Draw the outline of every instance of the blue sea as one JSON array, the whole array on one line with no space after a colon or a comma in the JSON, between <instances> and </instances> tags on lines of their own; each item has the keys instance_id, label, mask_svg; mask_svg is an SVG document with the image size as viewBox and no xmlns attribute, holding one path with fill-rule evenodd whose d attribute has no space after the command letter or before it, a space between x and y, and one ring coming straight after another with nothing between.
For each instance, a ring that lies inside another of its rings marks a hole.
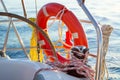
<instances>
[{"instance_id":1,"label":"blue sea","mask_svg":"<svg viewBox=\"0 0 120 80\"><path fill-rule=\"evenodd\" d=\"M99 0L85 0L85 5L88 9L96 21L101 24L107 24L112 26L113 28L109 41L109 45L108 50L106 57L106 62L108 70L109 76L109 80L120 80L120 40L119 42L120 38L120 0L103 0L105 1ZM44 5L48 3L53 2L59 3L64 5L75 14L78 19L80 19L89 20L85 14L82 9L78 4L76 0L29 0L24 0L27 14L28 19L29 18L34 17L35 19L36 15L36 11L38 12L40 8ZM91 24L86 23L82 23L84 29L86 33L88 40L90 52L96 54L97 48L96 36L96 32L94 26ZM23 40L25 47L29 47L30 46L30 42L32 31L32 30L29 26L28 28L28 24L24 22L14 22L14 24L16 27L19 33L19 34ZM23 10L22 9L21 0L3 0L7 8L8 12L24 16ZM15 48L15 47L19 48L21 47L14 31L13 27L11 27L8 40L7 47L8 48ZM4 48L3 47L4 42L7 30L9 23L7 22L0 22L0 49ZM58 30L57 32L58 21L57 21L52 25L52 29L50 26L49 34L52 41L54 41L58 39ZM24 55L22 50L16 50L14 51L9 49L6 53L12 58L25 58L25 55ZM1 3L0 4L0 12L4 12L4 9ZM95 59L90 58L90 63L96 64L95 63ZM0 20L6 20L9 18L0 16ZM63 28L63 36L65 33L66 28ZM36 1L37 5L35 6L35 1ZM65 36L61 37L64 38ZM49 23L51 23L50 21ZM37 6L37 9L36 7Z\"/></svg>"}]
</instances>

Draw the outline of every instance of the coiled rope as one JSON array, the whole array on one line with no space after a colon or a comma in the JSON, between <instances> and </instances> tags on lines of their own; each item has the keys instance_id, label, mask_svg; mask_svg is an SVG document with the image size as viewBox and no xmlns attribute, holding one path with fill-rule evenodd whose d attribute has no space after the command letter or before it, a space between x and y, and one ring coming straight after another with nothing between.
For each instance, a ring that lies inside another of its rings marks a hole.
<instances>
[{"instance_id":1,"label":"coiled rope","mask_svg":"<svg viewBox=\"0 0 120 80\"><path fill-rule=\"evenodd\" d=\"M101 80L105 80L104 79L108 80L109 75L108 72L105 58L106 55L108 50L109 40L110 35L113 29L111 25L102 25L102 29L101 27L102 31L103 37L103 50L102 61L102 65L101 69L102 67L101 71L102 69L101 74Z\"/></svg>"}]
</instances>

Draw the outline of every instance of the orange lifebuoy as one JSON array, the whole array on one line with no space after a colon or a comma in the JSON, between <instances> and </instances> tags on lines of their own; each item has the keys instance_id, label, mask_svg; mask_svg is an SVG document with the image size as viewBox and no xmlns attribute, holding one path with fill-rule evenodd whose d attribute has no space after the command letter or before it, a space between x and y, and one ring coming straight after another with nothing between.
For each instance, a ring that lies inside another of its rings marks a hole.
<instances>
[{"instance_id":1,"label":"orange lifebuoy","mask_svg":"<svg viewBox=\"0 0 120 80\"><path fill-rule=\"evenodd\" d=\"M46 28L48 19L52 16L56 16L59 11L65 9L61 19L67 26L73 37L74 45L74 46L81 45L88 47L88 44L86 36L81 24L80 23L73 13L66 8L64 8L66 7L62 5L57 3L51 3L44 5L42 8L38 13L37 18L37 22L38 26L39 26L44 30L47 32ZM53 52L49 51L51 48L49 44L48 46L48 41L44 38L45 37L40 34L42 33L38 33L39 40L44 40L44 43L46 44L42 45L42 48L48 49L49 50L44 50L47 56L53 56ZM63 57L57 53L58 60L63 63L67 61L69 61L69 60Z\"/></svg>"}]
</instances>

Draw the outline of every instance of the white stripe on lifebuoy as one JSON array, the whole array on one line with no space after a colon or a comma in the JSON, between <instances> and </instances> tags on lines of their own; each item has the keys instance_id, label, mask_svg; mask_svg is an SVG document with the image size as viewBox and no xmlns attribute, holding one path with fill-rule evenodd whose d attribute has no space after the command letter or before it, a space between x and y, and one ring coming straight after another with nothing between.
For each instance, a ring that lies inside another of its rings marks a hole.
<instances>
[{"instance_id":1,"label":"white stripe on lifebuoy","mask_svg":"<svg viewBox=\"0 0 120 80\"><path fill-rule=\"evenodd\" d=\"M43 8L43 12L46 17L49 16L49 15L45 6Z\"/></svg>"},{"instance_id":2,"label":"white stripe on lifebuoy","mask_svg":"<svg viewBox=\"0 0 120 80\"><path fill-rule=\"evenodd\" d=\"M76 33L72 33L72 37L75 38L79 38L78 35L77 31Z\"/></svg>"}]
</instances>

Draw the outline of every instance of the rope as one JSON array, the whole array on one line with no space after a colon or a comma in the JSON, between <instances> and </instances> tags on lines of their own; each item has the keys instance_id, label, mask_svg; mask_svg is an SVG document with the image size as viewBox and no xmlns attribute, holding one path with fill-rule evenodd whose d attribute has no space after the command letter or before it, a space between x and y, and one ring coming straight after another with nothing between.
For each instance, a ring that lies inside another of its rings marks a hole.
<instances>
[{"instance_id":1,"label":"rope","mask_svg":"<svg viewBox=\"0 0 120 80\"><path fill-rule=\"evenodd\" d=\"M23 9L23 12L26 19L27 17L27 15L25 7L24 2L25 1L21 0L22 5Z\"/></svg>"},{"instance_id":2,"label":"rope","mask_svg":"<svg viewBox=\"0 0 120 80\"><path fill-rule=\"evenodd\" d=\"M30 58L25 48L25 46L22 39L21 38L18 32L16 27L15 27L13 23L12 22L12 27L13 27L17 37L21 45L21 47L22 47L24 52L28 59L30 59Z\"/></svg>"},{"instance_id":3,"label":"rope","mask_svg":"<svg viewBox=\"0 0 120 80\"><path fill-rule=\"evenodd\" d=\"M37 39L36 30L33 26L29 25L30 28L32 28L32 32L30 42L30 47L33 46L35 46L35 48L30 48L29 54L32 61L38 61L38 54L37 50L38 52ZM31 20L31 19L28 20L30 20L33 22L35 22L35 19Z\"/></svg>"},{"instance_id":4,"label":"rope","mask_svg":"<svg viewBox=\"0 0 120 80\"><path fill-rule=\"evenodd\" d=\"M6 47L8 39L9 29L10 31L10 25L12 21L9 17L9 21L10 21L8 30L6 36L3 47L2 52L3 50L4 55L7 55L5 54L6 50ZM3 1L4 0L1 0L1 3L6 13L7 12L8 12L6 7Z\"/></svg>"},{"instance_id":5,"label":"rope","mask_svg":"<svg viewBox=\"0 0 120 80\"><path fill-rule=\"evenodd\" d=\"M92 24L92 22L88 20L84 20L80 19L79 21L81 22L88 23Z\"/></svg>"},{"instance_id":6,"label":"rope","mask_svg":"<svg viewBox=\"0 0 120 80\"><path fill-rule=\"evenodd\" d=\"M10 29L11 26L10 26L12 22L11 20L9 23L9 25L6 35L4 42L3 48L2 51L5 58L6 56L5 51L6 53L6 47L8 40L9 33Z\"/></svg>"},{"instance_id":7,"label":"rope","mask_svg":"<svg viewBox=\"0 0 120 80\"><path fill-rule=\"evenodd\" d=\"M61 42L62 38L62 25L61 27L62 24L61 23L62 17L65 11L65 7L64 6L63 10L59 11L62 13L58 15L60 15L59 20L58 29L59 39Z\"/></svg>"},{"instance_id":8,"label":"rope","mask_svg":"<svg viewBox=\"0 0 120 80\"><path fill-rule=\"evenodd\" d=\"M101 77L100 75L101 79L101 80L105 80L104 79L108 80L108 75L109 77L108 72L108 70L107 69L105 57L107 53L108 49L109 38L111 33L113 29L112 26L108 25L102 25L102 29L103 39L103 53L102 58L102 62L101 66L102 64L101 71L102 69L101 73ZM105 78L105 73L107 76Z\"/></svg>"},{"instance_id":9,"label":"rope","mask_svg":"<svg viewBox=\"0 0 120 80\"><path fill-rule=\"evenodd\" d=\"M48 28L52 26L57 19L59 19L58 15L59 16L62 18L62 16L60 16L62 11L65 10L65 6L63 9L59 11L55 17L56 18L52 18L53 21L47 26Z\"/></svg>"},{"instance_id":10,"label":"rope","mask_svg":"<svg viewBox=\"0 0 120 80\"><path fill-rule=\"evenodd\" d=\"M62 21L62 17L65 11L65 7L57 13L56 18L60 19L59 20L58 27L58 34L59 38L58 41L55 42L55 45L60 42L63 44L62 37L62 29L63 31L61 24L62 26L61 19ZM58 16L59 16L59 17L58 18ZM60 52L60 51L59 50L59 52Z\"/></svg>"},{"instance_id":11,"label":"rope","mask_svg":"<svg viewBox=\"0 0 120 80\"><path fill-rule=\"evenodd\" d=\"M7 12L8 12L6 7L3 1L4 0L1 0L1 3L6 13Z\"/></svg>"},{"instance_id":12,"label":"rope","mask_svg":"<svg viewBox=\"0 0 120 80\"><path fill-rule=\"evenodd\" d=\"M37 18L37 0L35 0L35 6L36 16Z\"/></svg>"},{"instance_id":13,"label":"rope","mask_svg":"<svg viewBox=\"0 0 120 80\"><path fill-rule=\"evenodd\" d=\"M30 41L30 46L36 46L36 48L30 48L29 54L32 61L34 61L43 62L44 58L44 57L41 47L43 44L39 43L41 42L37 40L39 40L37 35L38 31L37 32L36 28L32 27L34 26L29 25L30 28L32 28L32 35ZM29 18L29 20L35 23L36 19L34 18Z\"/></svg>"},{"instance_id":14,"label":"rope","mask_svg":"<svg viewBox=\"0 0 120 80\"><path fill-rule=\"evenodd\" d=\"M67 44L63 41L62 40L62 32L63 30L61 25L64 23L61 23L62 17L66 9L65 7L57 13L55 17L50 20L53 20L48 26L46 29L43 30L45 30L53 25L56 20L59 19L58 28L58 34L59 38L55 43L54 41L54 45L58 45L56 44L59 43L59 42L68 46L71 47L71 46ZM61 51L59 50L58 50L59 52ZM68 52L67 50L66 52Z\"/></svg>"},{"instance_id":15,"label":"rope","mask_svg":"<svg viewBox=\"0 0 120 80\"><path fill-rule=\"evenodd\" d=\"M78 75L83 75L89 80L94 80L94 72L95 74L94 70L91 70L93 69L85 64L87 63L85 63L81 60L76 58L76 57L72 55L72 58L69 64L62 64L59 62L53 62L55 63L47 61L46 64L50 65L52 68L41 68L35 73L34 78L36 77L38 73L42 71L55 70L64 72L68 74L67 71L71 71L75 70ZM70 67L71 66L73 67Z\"/></svg>"},{"instance_id":16,"label":"rope","mask_svg":"<svg viewBox=\"0 0 120 80\"><path fill-rule=\"evenodd\" d=\"M5 54L6 50L6 46L8 41L8 39L10 28L12 26L10 26L12 22L13 21L10 21L9 26L7 31L6 36L4 43L3 50L2 50Z\"/></svg>"}]
</instances>

